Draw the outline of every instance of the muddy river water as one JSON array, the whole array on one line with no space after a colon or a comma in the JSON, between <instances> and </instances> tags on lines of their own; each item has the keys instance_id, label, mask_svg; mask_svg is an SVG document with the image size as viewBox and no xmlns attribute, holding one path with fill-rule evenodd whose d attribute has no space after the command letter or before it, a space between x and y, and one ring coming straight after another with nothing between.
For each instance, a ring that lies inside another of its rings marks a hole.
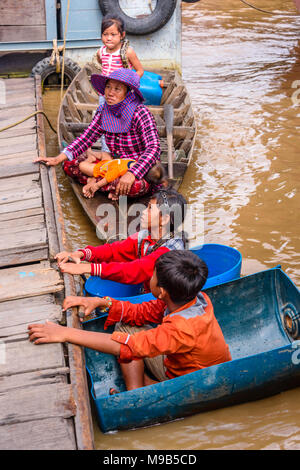
<instances>
[{"instance_id":1,"label":"muddy river water","mask_svg":"<svg viewBox=\"0 0 300 470\"><path fill-rule=\"evenodd\" d=\"M300 232L299 205L300 201L299 132L300 98L300 19L291 0L268 0L251 2L276 14L263 13L250 8L238 0L204 0L195 4L183 4L182 48L183 76L192 100L198 127L198 134L192 163L186 174L180 190L191 203L202 204L204 209L204 243L224 243L238 248L243 256L242 275L280 265L296 284L300 286ZM299 388L266 399L200 414L170 423L149 428L103 435L95 425L96 449L300 449L300 429ZM98 244L97 238L76 200L64 175L58 169L58 176L68 238L73 249L90 244ZM44 108L54 123L58 108L59 91L47 91L44 96ZM58 151L56 137L47 127L47 155L56 155Z\"/></svg>"}]
</instances>

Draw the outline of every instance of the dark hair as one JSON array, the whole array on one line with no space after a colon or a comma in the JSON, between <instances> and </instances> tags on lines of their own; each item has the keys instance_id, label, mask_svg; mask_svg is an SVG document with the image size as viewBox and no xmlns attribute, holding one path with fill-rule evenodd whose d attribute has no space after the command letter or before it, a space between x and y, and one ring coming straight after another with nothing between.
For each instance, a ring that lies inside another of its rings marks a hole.
<instances>
[{"instance_id":1,"label":"dark hair","mask_svg":"<svg viewBox=\"0 0 300 470\"><path fill-rule=\"evenodd\" d=\"M155 199L158 206L159 206L160 210L163 215L168 214L170 217L170 224L168 236L172 238L177 238L181 237L183 241L185 248L187 245L187 241L185 232L181 230L179 234L178 229L184 221L186 215L187 207L187 202L183 195L182 195L172 188L170 186L169 188L163 189L155 193L151 197L151 199Z\"/></svg>"},{"instance_id":2,"label":"dark hair","mask_svg":"<svg viewBox=\"0 0 300 470\"><path fill-rule=\"evenodd\" d=\"M205 262L194 253L188 250L173 250L163 254L157 259L155 264L158 286L165 289L173 302L180 305L184 305L194 299L201 290L205 283L208 275L208 268Z\"/></svg>"},{"instance_id":3,"label":"dark hair","mask_svg":"<svg viewBox=\"0 0 300 470\"><path fill-rule=\"evenodd\" d=\"M166 172L164 168L160 162L156 162L155 164L148 172L144 177L145 180L150 183L155 184L161 184L165 179L166 181Z\"/></svg>"},{"instance_id":4,"label":"dark hair","mask_svg":"<svg viewBox=\"0 0 300 470\"><path fill-rule=\"evenodd\" d=\"M118 16L114 15L107 14L109 15L104 16L102 20L101 29L101 35L103 34L105 30L115 24L118 30L118 31L121 35L125 32L123 19Z\"/></svg>"}]
</instances>

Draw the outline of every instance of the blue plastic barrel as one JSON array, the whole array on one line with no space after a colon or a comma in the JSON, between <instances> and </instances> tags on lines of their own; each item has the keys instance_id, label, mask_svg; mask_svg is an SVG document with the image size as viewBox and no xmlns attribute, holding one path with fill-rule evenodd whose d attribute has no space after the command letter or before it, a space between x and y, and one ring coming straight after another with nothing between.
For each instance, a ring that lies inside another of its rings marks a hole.
<instances>
[{"instance_id":1,"label":"blue plastic barrel","mask_svg":"<svg viewBox=\"0 0 300 470\"><path fill-rule=\"evenodd\" d=\"M159 80L162 80L162 77L156 73L145 71L140 81L140 90L143 95L145 99L145 105L160 105L162 94L162 89L159 83Z\"/></svg>"},{"instance_id":2,"label":"blue plastic barrel","mask_svg":"<svg viewBox=\"0 0 300 470\"><path fill-rule=\"evenodd\" d=\"M235 279L240 277L242 260L242 254L237 250L228 246L217 244L204 244L203 246L195 247L191 250L206 262L209 271L207 280L204 289L210 287ZM85 291L86 295L99 297L108 296L121 300L128 300L129 297L132 303L137 303L150 300L154 298L151 293L141 295L143 284L132 285L119 283L108 280L104 280L96 276L90 276L85 283Z\"/></svg>"},{"instance_id":3,"label":"blue plastic barrel","mask_svg":"<svg viewBox=\"0 0 300 470\"><path fill-rule=\"evenodd\" d=\"M202 260L206 262L209 271L207 280L203 289L210 287L229 281L236 279L240 277L242 261L242 254L236 249L225 245L217 244L205 244L201 246L192 248L191 251L198 255Z\"/></svg>"}]
</instances>

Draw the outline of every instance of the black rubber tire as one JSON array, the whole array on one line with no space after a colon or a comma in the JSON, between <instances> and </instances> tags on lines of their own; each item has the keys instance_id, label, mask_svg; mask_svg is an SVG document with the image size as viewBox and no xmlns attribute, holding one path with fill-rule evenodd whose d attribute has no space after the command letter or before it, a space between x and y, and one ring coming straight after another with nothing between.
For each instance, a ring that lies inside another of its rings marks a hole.
<instances>
[{"instance_id":1,"label":"black rubber tire","mask_svg":"<svg viewBox=\"0 0 300 470\"><path fill-rule=\"evenodd\" d=\"M50 65L50 57L47 57L36 64L32 69L31 76L33 76L36 74L41 75L42 86L44 82L50 75L56 74L56 65ZM71 82L81 69L77 63L70 59L65 57L64 68L64 76L68 78L70 82ZM62 57L60 57L60 70L62 70Z\"/></svg>"},{"instance_id":2,"label":"black rubber tire","mask_svg":"<svg viewBox=\"0 0 300 470\"><path fill-rule=\"evenodd\" d=\"M163 27L169 20L172 16L177 4L177 0L158 0L154 11L148 16L144 18L132 18L125 14L125 13L120 7L119 0L99 0L99 5L103 15L110 14L114 14L122 18L124 22L126 32L130 34L139 35L144 35L152 33Z\"/></svg>"}]
</instances>

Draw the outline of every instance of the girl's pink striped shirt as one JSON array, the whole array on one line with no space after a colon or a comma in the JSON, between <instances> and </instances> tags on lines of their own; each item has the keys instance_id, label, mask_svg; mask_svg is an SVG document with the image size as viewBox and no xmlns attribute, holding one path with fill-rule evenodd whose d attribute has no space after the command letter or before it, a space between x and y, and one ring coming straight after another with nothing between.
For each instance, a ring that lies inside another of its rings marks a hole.
<instances>
[{"instance_id":1,"label":"girl's pink striped shirt","mask_svg":"<svg viewBox=\"0 0 300 470\"><path fill-rule=\"evenodd\" d=\"M118 69L123 68L122 60L120 54L120 49L117 51L113 53L108 53L105 46L102 46L99 51L100 59L101 57L102 69L102 74L106 76L107 76L113 71ZM132 69L132 67L130 63L129 64L129 68Z\"/></svg>"}]
</instances>

